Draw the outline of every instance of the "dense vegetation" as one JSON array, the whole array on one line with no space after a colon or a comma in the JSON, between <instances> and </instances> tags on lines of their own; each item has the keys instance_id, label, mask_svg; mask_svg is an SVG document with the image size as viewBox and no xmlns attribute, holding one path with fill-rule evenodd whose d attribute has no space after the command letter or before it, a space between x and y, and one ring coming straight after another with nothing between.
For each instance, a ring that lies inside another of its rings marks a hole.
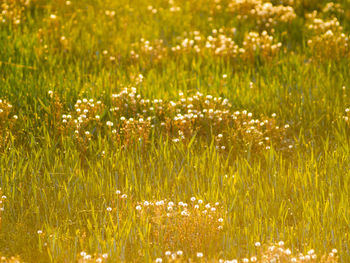
<instances>
[{"instance_id":1,"label":"dense vegetation","mask_svg":"<svg viewBox=\"0 0 350 263\"><path fill-rule=\"evenodd\" d=\"M16 0L0 0L0 262L350 262L350 46L350 2L346 0L331 2L323 0L145 0L86 0L82 1Z\"/></svg>"}]
</instances>

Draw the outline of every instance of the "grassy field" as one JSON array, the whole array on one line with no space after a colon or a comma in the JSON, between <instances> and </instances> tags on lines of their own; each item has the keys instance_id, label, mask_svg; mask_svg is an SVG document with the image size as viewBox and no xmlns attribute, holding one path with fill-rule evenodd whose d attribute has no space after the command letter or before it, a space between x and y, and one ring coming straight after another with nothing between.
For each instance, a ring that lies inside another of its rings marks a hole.
<instances>
[{"instance_id":1,"label":"grassy field","mask_svg":"<svg viewBox=\"0 0 350 263\"><path fill-rule=\"evenodd\" d=\"M55 0L0 0L0 262L350 262L350 14L350 2L346 0L331 2L323 0L232 0Z\"/></svg>"}]
</instances>

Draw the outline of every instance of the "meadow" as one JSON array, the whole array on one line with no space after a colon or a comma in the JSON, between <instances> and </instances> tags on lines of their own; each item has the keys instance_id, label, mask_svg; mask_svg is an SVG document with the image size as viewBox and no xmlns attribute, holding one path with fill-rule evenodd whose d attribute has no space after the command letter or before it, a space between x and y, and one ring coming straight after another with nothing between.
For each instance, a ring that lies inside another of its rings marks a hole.
<instances>
[{"instance_id":1,"label":"meadow","mask_svg":"<svg viewBox=\"0 0 350 263\"><path fill-rule=\"evenodd\" d=\"M0 0L0 262L277 262L350 262L350 2L346 0L185 0Z\"/></svg>"}]
</instances>

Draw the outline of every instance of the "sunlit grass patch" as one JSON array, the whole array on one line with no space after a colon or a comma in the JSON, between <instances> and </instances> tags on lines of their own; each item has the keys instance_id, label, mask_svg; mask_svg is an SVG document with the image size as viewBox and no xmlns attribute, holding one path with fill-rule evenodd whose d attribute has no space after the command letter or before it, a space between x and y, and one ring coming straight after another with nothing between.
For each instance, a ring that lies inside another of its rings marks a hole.
<instances>
[{"instance_id":1,"label":"sunlit grass patch","mask_svg":"<svg viewBox=\"0 0 350 263\"><path fill-rule=\"evenodd\" d=\"M0 262L170 262L348 262L350 253L349 214L350 159L349 58L350 1L321 0L77 0L0 0L0 197Z\"/></svg>"}]
</instances>

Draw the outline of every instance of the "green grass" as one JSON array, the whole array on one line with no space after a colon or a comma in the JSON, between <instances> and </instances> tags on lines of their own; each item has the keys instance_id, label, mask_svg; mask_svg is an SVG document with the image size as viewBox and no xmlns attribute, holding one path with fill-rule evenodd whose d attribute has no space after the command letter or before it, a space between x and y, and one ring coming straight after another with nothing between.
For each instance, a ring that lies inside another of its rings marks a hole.
<instances>
[{"instance_id":1,"label":"green grass","mask_svg":"<svg viewBox=\"0 0 350 263\"><path fill-rule=\"evenodd\" d=\"M257 254L255 243L271 244L283 240L294 254L315 249L319 259L335 248L339 251L339 262L350 262L350 125L344 121L345 111L350 105L350 86L349 55L334 61L331 55L319 61L307 45L309 35L304 14L316 9L321 10L327 1L317 1L317 6L312 4L294 4L297 16L291 23L278 22L272 36L283 44L276 57L266 61L259 53L253 63L230 57L217 57L211 54L182 53L178 55L170 53L169 48L179 43L185 32L199 31L207 37L213 29L237 27L235 42L241 45L245 32L262 31L252 19L243 22L225 8L229 1L222 1L223 11L210 13L216 7L212 0L174 2L182 9L176 13L170 13L168 1L111 1L94 0L74 1L69 6L63 1L34 0L28 7L20 1L6 1L14 5L13 10L25 6L20 24L0 23L0 98L6 98L13 106L9 118L15 114L19 117L13 127L0 123L1 128L8 137L4 147L0 147L0 184L4 210L0 212L0 256L17 256L25 262L78 262L82 250L92 255L108 253L108 262L151 262L160 257L168 250L185 252L184 259L196 258L196 252L204 252L204 261L249 257ZM116 119L109 109L113 107L111 95L133 85L144 98L171 100L178 100L180 90L188 97L198 92L228 98L234 110L253 112L255 117L276 115L278 125L290 124L288 139L293 142L293 150L286 152L280 151L276 145L269 150L258 152L227 146L225 151L216 150L214 136L189 138L190 143L174 143L171 138L159 133L157 128L151 129L149 144L133 143L126 148L114 142L106 128L97 129L84 151L75 141L73 135L57 135L52 117L55 113L48 91L52 89L61 99L64 114L73 111L77 99L88 98L100 99L107 107L101 116L103 122ZM161 235L156 237L155 231L159 227L151 215L140 214L135 208L138 203L147 200L168 200L190 202L192 196L212 204L220 202L224 228L219 234L195 241L203 251L190 251L191 245L181 237L181 220L177 228L168 223L162 231L169 231L177 242L170 244ZM137 44L141 38L151 41L162 39L168 54L158 59L153 55L143 54ZM350 23L348 10L349 2L338 1L346 12L337 15L345 34L349 34ZM129 56L131 50L139 51L140 58L133 62ZM141 84L136 84L135 79L140 73L145 77ZM111 18L105 14L105 10L115 10L115 16ZM128 195L125 200L115 193L117 189ZM151 5L159 11L155 15L146 8ZM62 44L61 36L65 36L69 44ZM50 19L50 14L55 14L58 18ZM110 56L116 57L113 63Z\"/></svg>"}]
</instances>

